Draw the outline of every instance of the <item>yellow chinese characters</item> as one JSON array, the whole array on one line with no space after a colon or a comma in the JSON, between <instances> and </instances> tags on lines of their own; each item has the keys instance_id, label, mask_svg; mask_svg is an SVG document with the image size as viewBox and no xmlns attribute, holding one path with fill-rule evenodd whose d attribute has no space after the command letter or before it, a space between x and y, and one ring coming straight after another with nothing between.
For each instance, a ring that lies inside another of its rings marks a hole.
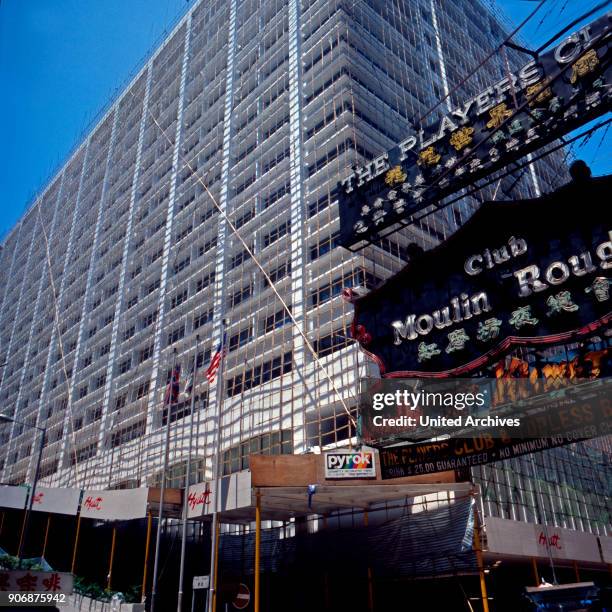
<instances>
[{"instance_id":1,"label":"yellow chinese characters","mask_svg":"<svg viewBox=\"0 0 612 612\"><path fill-rule=\"evenodd\" d=\"M433 146L430 146L420 152L418 162L421 165L425 165L432 166L438 163L441 158L441 154L437 153Z\"/></svg>"},{"instance_id":2,"label":"yellow chinese characters","mask_svg":"<svg viewBox=\"0 0 612 612\"><path fill-rule=\"evenodd\" d=\"M389 186L391 186L402 183L406 178L406 174L402 171L401 166L397 165L392 168L386 173L385 178L385 183Z\"/></svg>"},{"instance_id":3,"label":"yellow chinese characters","mask_svg":"<svg viewBox=\"0 0 612 612\"><path fill-rule=\"evenodd\" d=\"M513 115L513 111L507 108L507 103L500 103L491 109L489 112L491 118L486 125L488 129L498 128L502 125L505 120Z\"/></svg>"},{"instance_id":4,"label":"yellow chinese characters","mask_svg":"<svg viewBox=\"0 0 612 612\"><path fill-rule=\"evenodd\" d=\"M463 127L452 133L450 139L450 143L457 151L461 150L472 142L473 138L474 129L471 127Z\"/></svg>"},{"instance_id":5,"label":"yellow chinese characters","mask_svg":"<svg viewBox=\"0 0 612 612\"><path fill-rule=\"evenodd\" d=\"M595 70L599 63L599 59L595 49L591 49L576 60L572 67L572 73L570 81L573 85L580 78Z\"/></svg>"}]
</instances>

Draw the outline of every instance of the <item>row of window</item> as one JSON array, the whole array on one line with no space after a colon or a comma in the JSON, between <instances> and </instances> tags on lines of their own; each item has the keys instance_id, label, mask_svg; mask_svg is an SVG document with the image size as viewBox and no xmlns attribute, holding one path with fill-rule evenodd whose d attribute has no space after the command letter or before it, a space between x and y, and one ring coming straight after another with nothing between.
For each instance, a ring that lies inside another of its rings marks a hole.
<instances>
[{"instance_id":1,"label":"row of window","mask_svg":"<svg viewBox=\"0 0 612 612\"><path fill-rule=\"evenodd\" d=\"M226 381L228 398L234 396L254 387L279 377L284 374L292 371L292 350L282 355L230 378Z\"/></svg>"}]
</instances>

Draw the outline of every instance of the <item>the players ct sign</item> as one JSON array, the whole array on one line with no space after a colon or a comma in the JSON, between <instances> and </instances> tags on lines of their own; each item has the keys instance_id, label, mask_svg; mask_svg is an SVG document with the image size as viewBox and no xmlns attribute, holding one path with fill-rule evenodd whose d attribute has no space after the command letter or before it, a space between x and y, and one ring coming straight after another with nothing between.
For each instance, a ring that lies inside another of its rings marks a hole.
<instances>
[{"instance_id":1,"label":"the players ct sign","mask_svg":"<svg viewBox=\"0 0 612 612\"><path fill-rule=\"evenodd\" d=\"M325 458L325 478L329 479L336 478L371 478L376 477L375 459L374 452L369 450L364 450L357 452L334 452L326 453Z\"/></svg>"}]
</instances>

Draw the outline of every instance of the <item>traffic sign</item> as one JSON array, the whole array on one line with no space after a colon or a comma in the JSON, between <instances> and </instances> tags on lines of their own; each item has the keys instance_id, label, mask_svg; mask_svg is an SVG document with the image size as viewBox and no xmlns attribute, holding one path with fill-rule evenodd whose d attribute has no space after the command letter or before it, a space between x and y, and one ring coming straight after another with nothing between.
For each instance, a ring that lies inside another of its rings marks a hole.
<instances>
[{"instance_id":1,"label":"traffic sign","mask_svg":"<svg viewBox=\"0 0 612 612\"><path fill-rule=\"evenodd\" d=\"M232 602L233 607L239 610L245 609L249 604L251 595L248 586L243 583L239 583L238 591L234 598Z\"/></svg>"}]
</instances>

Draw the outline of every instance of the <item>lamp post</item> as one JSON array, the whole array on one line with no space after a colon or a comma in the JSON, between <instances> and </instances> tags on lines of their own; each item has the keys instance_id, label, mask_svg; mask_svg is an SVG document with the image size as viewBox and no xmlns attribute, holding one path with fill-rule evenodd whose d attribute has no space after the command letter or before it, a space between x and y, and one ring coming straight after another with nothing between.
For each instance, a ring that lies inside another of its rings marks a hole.
<instances>
[{"instance_id":1,"label":"lamp post","mask_svg":"<svg viewBox=\"0 0 612 612\"><path fill-rule=\"evenodd\" d=\"M46 432L46 428L35 425L29 425L26 423L4 414L0 414L0 422L11 422L28 427L28 426L39 430L41 433L37 460L33 483L28 502L25 512L23 532L23 537L21 538L17 556L19 561L19 566L21 566L22 555L24 544L27 539L30 517L34 496L38 482L40 472L40 468Z\"/></svg>"}]
</instances>

